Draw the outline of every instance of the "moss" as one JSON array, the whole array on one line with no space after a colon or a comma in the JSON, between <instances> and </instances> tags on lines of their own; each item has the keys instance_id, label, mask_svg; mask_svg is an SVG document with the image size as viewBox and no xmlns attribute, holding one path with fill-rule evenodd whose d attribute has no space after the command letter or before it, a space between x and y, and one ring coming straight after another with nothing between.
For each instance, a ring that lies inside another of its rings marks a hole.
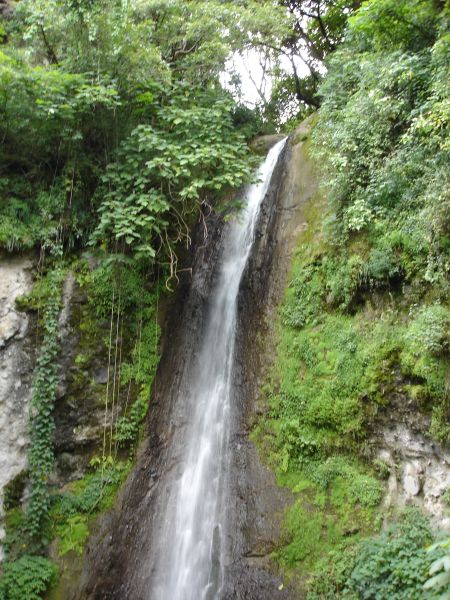
<instances>
[{"instance_id":1,"label":"moss","mask_svg":"<svg viewBox=\"0 0 450 600\"><path fill-rule=\"evenodd\" d=\"M377 530L374 520L374 505L380 500L380 491L376 481L368 476L358 475L355 480L346 477L338 476L325 487L305 478L302 472L290 475L300 482L293 488L297 493L298 497L286 513L283 524L281 544L274 556L289 578L298 568L303 573L314 573L325 556L334 551L337 547L344 548L352 546L365 536ZM367 487L367 481L372 483Z\"/></svg>"}]
</instances>

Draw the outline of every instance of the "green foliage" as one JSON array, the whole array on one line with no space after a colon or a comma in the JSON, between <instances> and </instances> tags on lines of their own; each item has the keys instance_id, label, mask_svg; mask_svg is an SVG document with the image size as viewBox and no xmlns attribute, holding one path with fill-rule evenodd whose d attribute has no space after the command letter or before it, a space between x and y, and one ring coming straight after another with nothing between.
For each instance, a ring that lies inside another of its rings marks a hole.
<instances>
[{"instance_id":1,"label":"green foliage","mask_svg":"<svg viewBox=\"0 0 450 600\"><path fill-rule=\"evenodd\" d=\"M301 464L304 459L314 455L323 456L331 451L354 447L364 438L366 425L370 420L377 405L386 403L389 392L392 388L391 371L399 350L398 334L399 330L394 318L369 324L365 319L326 313L321 315L320 324L307 326L299 330L287 324L281 328L277 359L269 399L271 409L269 420L277 435L271 440L272 460L286 471L291 464ZM296 303L297 299L288 291L285 307ZM283 318L287 313L284 307L282 311ZM315 309L315 298L310 301ZM310 310L306 305L301 310Z\"/></svg>"},{"instance_id":2,"label":"green foliage","mask_svg":"<svg viewBox=\"0 0 450 600\"><path fill-rule=\"evenodd\" d=\"M93 462L94 470L70 485L69 490L64 492L58 497L54 509L57 520L59 516L68 517L75 517L78 513L87 515L102 512L110 508L114 500L115 493L129 472L130 467L130 463L105 459L106 461L99 460L99 464L94 464L98 461L91 461Z\"/></svg>"},{"instance_id":3,"label":"green foliage","mask_svg":"<svg viewBox=\"0 0 450 600\"><path fill-rule=\"evenodd\" d=\"M171 239L184 239L189 237L189 229L186 223L210 194L238 187L251 179L251 164L246 157L247 151L242 135L236 133L233 128L231 103L211 94L200 96L197 92L196 105L192 105L189 90L184 87L174 87L169 94L170 102L156 110L157 126L139 125L121 145L116 162L109 165L103 180L105 185L99 210L101 219L95 235L97 239L103 239L121 244L121 248L131 247L139 258L154 258L159 248L169 245Z\"/></svg>"},{"instance_id":4,"label":"green foliage","mask_svg":"<svg viewBox=\"0 0 450 600\"><path fill-rule=\"evenodd\" d=\"M57 570L54 564L44 557L25 555L15 561L5 565L2 579L0 581L0 600L41 600L43 593L47 591L56 578Z\"/></svg>"},{"instance_id":5,"label":"green foliage","mask_svg":"<svg viewBox=\"0 0 450 600\"><path fill-rule=\"evenodd\" d=\"M122 255L105 255L95 269L89 269L82 279L78 279L87 290L89 307L95 314L98 319L105 320L110 319L113 310L124 316L131 313L136 318L136 312L145 306L149 311L154 310L154 299L145 286L145 271L141 270L136 263Z\"/></svg>"},{"instance_id":6,"label":"green foliage","mask_svg":"<svg viewBox=\"0 0 450 600\"><path fill-rule=\"evenodd\" d=\"M371 477L361 474L359 466L340 459L339 465L315 463L316 473L312 464L302 474L291 472L287 481L297 482L292 490L298 495L296 500L286 513L283 522L281 544L274 554L278 563L289 573L298 568L315 573L328 554L334 552L339 548L343 550L353 546L363 533L367 534L372 531L373 507L378 504L381 496L381 490L377 481ZM306 474L307 479L301 479Z\"/></svg>"},{"instance_id":7,"label":"green foliage","mask_svg":"<svg viewBox=\"0 0 450 600\"><path fill-rule=\"evenodd\" d=\"M283 323L292 327L303 327L303 326L316 323L322 311L325 292L320 270L315 264L309 264L304 267L292 279L289 285L288 297L296 300L286 303L282 310L282 317Z\"/></svg>"},{"instance_id":8,"label":"green foliage","mask_svg":"<svg viewBox=\"0 0 450 600\"><path fill-rule=\"evenodd\" d=\"M156 374L156 370L159 362L159 351L158 344L160 333L160 329L156 320L156 308L153 297L153 304L149 304L142 312L139 336L132 350L130 362L123 364L122 369L122 385L129 385L133 381L140 387L135 399L128 411L119 418L116 424L114 438L120 445L136 442L143 422L148 410L151 392L151 386Z\"/></svg>"},{"instance_id":9,"label":"green foliage","mask_svg":"<svg viewBox=\"0 0 450 600\"><path fill-rule=\"evenodd\" d=\"M93 177L91 171L98 159L86 157L86 145L90 145L94 153L98 153L98 138L108 134L102 129L106 118L111 118L120 103L116 89L108 78L97 77L95 81L84 75L66 73L59 69L47 69L29 66L23 62L0 54L0 104L2 112L0 132L3 142L0 154L0 162L5 165L0 182L0 245L9 249L31 248L39 244L45 247L53 242L62 240L71 246L83 237L83 230L89 229L88 220L90 209L87 196L92 192Z\"/></svg>"},{"instance_id":10,"label":"green foliage","mask_svg":"<svg viewBox=\"0 0 450 600\"><path fill-rule=\"evenodd\" d=\"M189 228L206 198L239 186L250 178L251 170L240 122L234 116L238 107L220 85L220 75L231 52L256 42L262 31L271 38L287 33L283 10L253 0L243 3L217 1L129 2L98 0L89 3L65 2L58 0L22 1L7 26L11 33L0 57L0 124L2 177L0 181L0 246L10 250L45 246L56 240L66 247L84 246L96 231L95 239L111 242L113 252L133 249L139 258L151 258L160 250L158 262L170 261L175 269L174 246L189 239Z\"/></svg>"},{"instance_id":11,"label":"green foliage","mask_svg":"<svg viewBox=\"0 0 450 600\"><path fill-rule=\"evenodd\" d=\"M337 219L334 224L334 233L341 242L355 237L355 232L365 231L373 245L368 267L376 278L417 277L429 282L442 282L449 258L445 238L448 225L448 129L449 125L448 90L442 83L448 76L448 39L446 14L438 12L432 3L419 0L412 2L395 2L391 0L367 1L351 20L348 40L331 60L329 73L322 88L323 101L320 120L315 132L316 154L324 166L324 179L327 183Z\"/></svg>"},{"instance_id":12,"label":"green foliage","mask_svg":"<svg viewBox=\"0 0 450 600\"><path fill-rule=\"evenodd\" d=\"M425 351L433 355L438 355L445 351L448 345L448 328L450 320L449 310L439 304L422 307L412 321L406 334L406 338L410 345L411 352L419 354Z\"/></svg>"},{"instance_id":13,"label":"green foliage","mask_svg":"<svg viewBox=\"0 0 450 600\"><path fill-rule=\"evenodd\" d=\"M439 426L439 439L445 439L448 434L445 397L447 349L446 332L447 308L441 304L416 307L414 295L404 297L401 302L393 303L390 280L397 277L395 257L388 251L369 250L363 239L342 251L353 259L340 264L336 248L320 236L321 216L319 212L309 214L309 226L300 239L293 266L292 280L281 308L276 361L266 389L269 412L259 424L255 434L270 464L275 468L280 484L287 485L300 496L287 516L281 546L276 552L277 561L289 572L297 569L314 575L310 585L311 598L360 597L358 591L348 588L345 596L341 596L344 582L350 575L353 558L337 566L331 579L323 580L317 575L324 564L342 550L346 556L353 556L352 547L358 538L373 533L377 526L376 512L383 493L383 486L373 475L385 480L390 471L386 464L374 465L374 474L356 456L366 457L364 441L379 407L389 405L394 393L409 394L426 409L431 398L434 403L432 432L435 436ZM404 384L399 384L399 376L404 376Z\"/></svg>"},{"instance_id":14,"label":"green foliage","mask_svg":"<svg viewBox=\"0 0 450 600\"><path fill-rule=\"evenodd\" d=\"M343 589L351 573L355 562L355 558L358 552L358 545L346 545L344 544L339 546L319 562L316 572L309 580L309 584L307 593L306 600L337 600L343 598L346 600L360 600L358 595Z\"/></svg>"},{"instance_id":15,"label":"green foliage","mask_svg":"<svg viewBox=\"0 0 450 600\"><path fill-rule=\"evenodd\" d=\"M448 246L448 84L448 15L436 4L420 1L367 0L350 20L347 39L329 60L329 71L321 88L323 102L313 135L312 154L321 167L323 202L320 195L312 199L306 213L307 228L300 236L291 279L281 310L275 364L266 387L268 412L254 432L280 482L300 495L286 515L284 534L275 556L285 571L313 575L307 587L311 598L437 598L423 589L432 560L424 548L432 539L429 528L416 516L355 548L358 538L373 534L378 525L377 508L383 493L382 479L390 475L386 465L367 466L373 425L388 410L393 399L406 398L414 408L431 414L430 434L441 442L450 440L448 382L448 285L445 276L449 261ZM342 552L335 568L328 565Z\"/></svg>"},{"instance_id":16,"label":"green foliage","mask_svg":"<svg viewBox=\"0 0 450 600\"><path fill-rule=\"evenodd\" d=\"M434 37L433 32L436 20L436 12L432 3L422 0L408 0L408 2L395 2L391 0L377 0L364 3L360 10L349 19L350 27L350 35L362 50L387 50L400 48L417 50L432 43Z\"/></svg>"},{"instance_id":17,"label":"green foliage","mask_svg":"<svg viewBox=\"0 0 450 600\"><path fill-rule=\"evenodd\" d=\"M72 551L79 555L83 553L84 546L89 534L89 530L87 524L87 518L82 515L75 515L66 519L57 530L59 541L59 555L62 556Z\"/></svg>"},{"instance_id":18,"label":"green foliage","mask_svg":"<svg viewBox=\"0 0 450 600\"><path fill-rule=\"evenodd\" d=\"M21 506L14 506L16 507L6 509L4 518L6 534L2 542L6 562L12 562L16 556L15 552L18 547L20 553L21 552L26 551L28 538L25 528L25 521L26 517Z\"/></svg>"},{"instance_id":19,"label":"green foliage","mask_svg":"<svg viewBox=\"0 0 450 600\"><path fill-rule=\"evenodd\" d=\"M160 330L157 313L159 296L168 290L158 281L151 283L154 275L142 262L138 263L122 255L107 255L92 271L87 264L78 264L77 269L77 279L87 293L88 301L82 324L83 332L87 338L83 346L84 352L77 357L79 363L89 363L93 358L93 353L98 351L98 345L90 343L89 338L97 335L98 321L111 323L111 319L118 319L123 334L127 342L119 367L120 379L119 397L124 399L123 411L114 424L113 441L123 447L133 448L139 437L140 430L149 406L151 388L159 361L159 344ZM93 323L91 315L96 315Z\"/></svg>"},{"instance_id":20,"label":"green foliage","mask_svg":"<svg viewBox=\"0 0 450 600\"><path fill-rule=\"evenodd\" d=\"M382 487L378 481L372 477L361 473L356 465L350 463L341 456L333 456L328 458L323 462L317 463L311 463L305 466L305 473L309 476L310 480L324 489L328 489L337 479L345 483L347 490L347 501L351 506L359 505L363 507L373 507L379 504L382 496Z\"/></svg>"},{"instance_id":21,"label":"green foliage","mask_svg":"<svg viewBox=\"0 0 450 600\"><path fill-rule=\"evenodd\" d=\"M358 294L361 288L363 263L360 257L352 254L347 260L340 261L326 258L324 262L324 268L327 274L326 283L329 294L329 302L338 307L345 312L350 311L358 299Z\"/></svg>"},{"instance_id":22,"label":"green foliage","mask_svg":"<svg viewBox=\"0 0 450 600\"><path fill-rule=\"evenodd\" d=\"M58 381L57 373L58 367L57 355L58 351L58 320L61 298L61 288L65 272L60 268L50 272L48 276L48 292L42 317L43 338L33 378L29 420L30 434L30 447L28 455L28 459L30 478L30 489L27 510L27 521L26 525L32 539L37 542L45 542L45 531L48 524L50 505L50 495L48 487L48 478L52 471L54 461L53 446L54 422L52 416L52 412Z\"/></svg>"},{"instance_id":23,"label":"green foliage","mask_svg":"<svg viewBox=\"0 0 450 600\"><path fill-rule=\"evenodd\" d=\"M111 460L99 461L92 461L94 470L72 484L53 499L53 506L51 512L53 533L58 537L58 552L61 557L72 551L81 555L89 534L89 520L97 514L111 508L113 504L117 491L129 472L131 464L127 462L115 462Z\"/></svg>"},{"instance_id":24,"label":"green foliage","mask_svg":"<svg viewBox=\"0 0 450 600\"><path fill-rule=\"evenodd\" d=\"M132 404L128 412L117 420L116 429L113 439L121 445L127 444L131 442L135 442L140 430L140 428L147 414L148 410L150 394L150 386L148 385L142 387L137 398Z\"/></svg>"},{"instance_id":25,"label":"green foliage","mask_svg":"<svg viewBox=\"0 0 450 600\"><path fill-rule=\"evenodd\" d=\"M16 299L16 303L19 309L29 311L37 311L40 315L42 324L45 322L45 314L47 305L52 302L55 291L54 287L56 279L58 276L53 270L49 270L47 273L39 274L37 279L36 279L30 292Z\"/></svg>"},{"instance_id":26,"label":"green foliage","mask_svg":"<svg viewBox=\"0 0 450 600\"><path fill-rule=\"evenodd\" d=\"M434 560L430 567L429 572L430 577L424 584L424 590L431 590L439 594L438 600L447 600L450 594L450 557L448 553L448 548L450 545L450 539L448 538L434 544L428 548L428 552L435 554L437 550L441 555L443 550L447 553Z\"/></svg>"},{"instance_id":27,"label":"green foliage","mask_svg":"<svg viewBox=\"0 0 450 600\"><path fill-rule=\"evenodd\" d=\"M306 600L335 599L342 598L347 600L389 598L397 599L438 600L439 596L432 592L424 591L423 587L431 564L439 554L436 546L426 547L434 538L427 522L421 514L415 510L403 513L400 520L378 535L351 546L342 545L320 564L310 583Z\"/></svg>"},{"instance_id":28,"label":"green foliage","mask_svg":"<svg viewBox=\"0 0 450 600\"><path fill-rule=\"evenodd\" d=\"M437 556L427 552L425 546L432 541L432 535L426 521L418 514L413 513L407 517L405 521L390 527L379 536L364 542L359 549L352 572L345 585L348 590L356 593L358 597L366 599L389 598L393 600L420 600L428 598L437 598L436 595L425 592L423 588L431 564Z\"/></svg>"}]
</instances>

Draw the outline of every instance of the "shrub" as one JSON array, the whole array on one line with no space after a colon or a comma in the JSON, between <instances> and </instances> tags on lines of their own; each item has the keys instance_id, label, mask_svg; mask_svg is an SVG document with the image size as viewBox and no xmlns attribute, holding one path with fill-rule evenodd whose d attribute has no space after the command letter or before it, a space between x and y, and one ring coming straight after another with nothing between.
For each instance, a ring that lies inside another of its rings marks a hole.
<instances>
[{"instance_id":1,"label":"shrub","mask_svg":"<svg viewBox=\"0 0 450 600\"><path fill-rule=\"evenodd\" d=\"M306 471L309 475L312 481L326 490L336 479L340 478L345 481L347 502L352 506L359 505L363 507L373 507L380 503L382 495L382 486L376 479L368 475L361 473L359 469L342 456L333 456L328 458L325 462L314 465L309 465Z\"/></svg>"},{"instance_id":2,"label":"shrub","mask_svg":"<svg viewBox=\"0 0 450 600\"><path fill-rule=\"evenodd\" d=\"M450 538L447 538L436 543L427 550L433 553L436 549L445 551L447 553L433 561L430 567L429 573L430 577L424 585L424 590L431 590L435 591L440 595L438 600L446 600L450 595L450 556L448 552L448 549L450 545Z\"/></svg>"},{"instance_id":3,"label":"shrub","mask_svg":"<svg viewBox=\"0 0 450 600\"><path fill-rule=\"evenodd\" d=\"M353 307L357 300L363 277L363 260L358 255L352 255L347 260L344 256L339 259L324 259L324 268L326 275L326 286L329 293L329 301L335 306L344 311L348 311Z\"/></svg>"},{"instance_id":4,"label":"shrub","mask_svg":"<svg viewBox=\"0 0 450 600\"><path fill-rule=\"evenodd\" d=\"M15 561L5 564L3 577L0 581L0 600L41 600L43 593L47 591L56 578L57 572L55 565L45 558L40 556L31 556L25 555Z\"/></svg>"},{"instance_id":5,"label":"shrub","mask_svg":"<svg viewBox=\"0 0 450 600\"><path fill-rule=\"evenodd\" d=\"M423 591L423 586L427 578L431 563L437 558L437 554L427 552L425 546L432 542L432 535L427 522L420 514L414 511L406 515L404 521L390 527L380 535L362 543L356 557L354 568L346 584L346 590L357 594L359 598L366 600L377 600L381 599L398 600L423 600L436 597Z\"/></svg>"},{"instance_id":6,"label":"shrub","mask_svg":"<svg viewBox=\"0 0 450 600\"><path fill-rule=\"evenodd\" d=\"M320 265L311 264L303 265L300 271L289 284L288 300L283 307L281 313L283 323L292 327L301 328L309 324L314 324L319 320L319 316L322 311L325 290L323 285Z\"/></svg>"},{"instance_id":7,"label":"shrub","mask_svg":"<svg viewBox=\"0 0 450 600\"><path fill-rule=\"evenodd\" d=\"M422 307L411 323L406 334L406 339L411 345L411 350L418 355L424 352L428 352L433 355L439 354L448 348L448 339L449 313L447 309L439 304L435 304L430 306Z\"/></svg>"},{"instance_id":8,"label":"shrub","mask_svg":"<svg viewBox=\"0 0 450 600\"><path fill-rule=\"evenodd\" d=\"M59 552L60 556L63 556L72 550L79 555L83 553L84 546L89 534L86 515L76 515L68 518L58 527L57 531L59 539Z\"/></svg>"},{"instance_id":9,"label":"shrub","mask_svg":"<svg viewBox=\"0 0 450 600\"><path fill-rule=\"evenodd\" d=\"M372 285L379 285L388 283L392 279L396 277L400 274L400 269L395 256L391 248L389 247L375 247L370 253L368 263L366 267L366 276Z\"/></svg>"}]
</instances>

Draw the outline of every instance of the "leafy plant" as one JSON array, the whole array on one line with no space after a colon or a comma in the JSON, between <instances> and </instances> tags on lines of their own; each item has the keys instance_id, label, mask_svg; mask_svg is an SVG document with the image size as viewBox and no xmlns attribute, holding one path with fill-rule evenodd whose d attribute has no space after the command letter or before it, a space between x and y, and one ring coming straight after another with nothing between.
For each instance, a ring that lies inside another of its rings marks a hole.
<instances>
[{"instance_id":1,"label":"leafy plant","mask_svg":"<svg viewBox=\"0 0 450 600\"><path fill-rule=\"evenodd\" d=\"M57 532L59 540L59 552L60 556L63 556L72 550L79 555L83 553L84 546L89 534L86 517L82 515L74 515L76 516L69 517L58 527Z\"/></svg>"},{"instance_id":2,"label":"leafy plant","mask_svg":"<svg viewBox=\"0 0 450 600\"><path fill-rule=\"evenodd\" d=\"M407 515L404 521L392 526L379 536L362 543L356 556L355 565L349 578L346 583L346 590L356 592L359 598L369 599L384 598L392 598L392 600L436 598L435 595L424 592L423 586L432 562L436 556L426 551L425 546L431 542L432 538L431 532L424 518L416 513Z\"/></svg>"},{"instance_id":3,"label":"leafy plant","mask_svg":"<svg viewBox=\"0 0 450 600\"><path fill-rule=\"evenodd\" d=\"M414 317L406 334L406 338L408 342L412 346L411 351L420 354L424 352L428 352L433 355L440 355L448 346L448 327L450 320L448 310L443 306L439 304L422 307Z\"/></svg>"},{"instance_id":4,"label":"leafy plant","mask_svg":"<svg viewBox=\"0 0 450 600\"><path fill-rule=\"evenodd\" d=\"M94 458L91 462L93 470L89 472L81 479L71 484L61 493L54 496L51 510L52 520L52 533L58 538L58 552L61 557L72 551L80 555L82 554L90 532L89 527L90 520L96 515L111 508L113 504L117 491L127 475L132 464L128 462L115 461L108 457L104 460Z\"/></svg>"},{"instance_id":5,"label":"leafy plant","mask_svg":"<svg viewBox=\"0 0 450 600\"><path fill-rule=\"evenodd\" d=\"M450 557L447 553L433 561L430 567L429 574L431 577L424 583L424 590L431 590L439 594L439 600L447 600L450 596ZM442 549L445 550L450 546L450 539L437 542L428 548L428 552L433 553Z\"/></svg>"},{"instance_id":6,"label":"leafy plant","mask_svg":"<svg viewBox=\"0 0 450 600\"><path fill-rule=\"evenodd\" d=\"M154 258L161 247L173 259L172 246L176 241L189 239L189 228L190 214L197 214L199 206L207 200L209 194L217 194L223 190L235 188L250 180L252 171L243 137L234 130L231 116L232 104L224 99L207 94L203 96L197 94L196 105L191 104L189 91L183 86L172 87L169 103L157 109L157 125L139 125L122 144L118 152L117 160L109 165L103 180L102 201L99 208L101 219L95 234L96 238L121 244L121 248L132 248L138 258Z\"/></svg>"},{"instance_id":7,"label":"leafy plant","mask_svg":"<svg viewBox=\"0 0 450 600\"><path fill-rule=\"evenodd\" d=\"M81 479L73 483L68 491L62 493L56 497L55 511L56 519L58 516L69 517L75 517L78 513L86 515L93 514L109 508L114 497L114 493L122 482L128 472L129 464L110 460L103 461L99 459L99 464L94 466L95 470L87 474Z\"/></svg>"},{"instance_id":8,"label":"leafy plant","mask_svg":"<svg viewBox=\"0 0 450 600\"><path fill-rule=\"evenodd\" d=\"M41 600L42 594L48 590L56 578L57 570L54 564L44 557L25 555L13 562L7 563L4 568L3 576L0 581L0 600Z\"/></svg>"}]
</instances>

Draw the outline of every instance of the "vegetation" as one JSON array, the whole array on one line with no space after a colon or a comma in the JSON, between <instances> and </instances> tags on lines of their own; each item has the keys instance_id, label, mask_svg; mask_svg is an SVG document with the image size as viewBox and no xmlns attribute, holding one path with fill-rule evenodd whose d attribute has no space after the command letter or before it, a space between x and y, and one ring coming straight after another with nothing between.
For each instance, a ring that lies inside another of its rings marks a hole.
<instances>
[{"instance_id":1,"label":"vegetation","mask_svg":"<svg viewBox=\"0 0 450 600\"><path fill-rule=\"evenodd\" d=\"M419 515L390 516L398 521L382 531L379 505L392 467L374 454L371 435L388 410L398 410L405 403L430 417L429 435L444 445L450 441L448 266L449 262L449 8L443 0L176 0L169 2L150 0L24 0L0 5L0 250L39 253L40 274L31 293L18 301L20 309L37 312L39 346L30 417L29 469L7 493L6 560L0 585L0 600L40 599L57 576L50 558L80 557L97 515L113 506L115 494L130 470L142 432L158 361L160 295L177 282L178 256L189 243L192 227L214 208L235 209L232 194L251 179L255 162L246 144L256 133L290 129L310 111L320 109L308 152L321 168L322 188L307 207L308 227L301 233L277 327L277 359L265 388L268 411L253 433L280 483L293 489L295 501L285 515L281 542L273 556L288 575L298 578L307 598L434 598L449 591L448 541L433 543L434 533ZM67 397L78 408L88 397L93 411L103 411L103 427L78 479L55 485L54 404L58 379L58 326L63 280L70 271L84 300L76 307L77 340ZM259 57L263 74L257 106L240 105L240 74L233 72L229 58L248 52ZM97 360L107 367L106 383L97 383L92 373ZM26 481L30 492L25 510L22 497ZM266 77L271 78L270 96L263 90ZM226 90L222 83L225 69L230 83Z\"/></svg>"},{"instance_id":2,"label":"vegetation","mask_svg":"<svg viewBox=\"0 0 450 600\"><path fill-rule=\"evenodd\" d=\"M73 483L69 487L56 497L52 509L53 533L58 539L58 552L61 557L72 551L81 556L90 532L89 526L94 520L96 515L111 508L115 498L115 494L129 472L131 464L127 462L120 462L110 459L97 466L94 460L92 471L79 480Z\"/></svg>"},{"instance_id":3,"label":"vegetation","mask_svg":"<svg viewBox=\"0 0 450 600\"><path fill-rule=\"evenodd\" d=\"M33 393L31 401L30 428L30 449L28 457L30 476L30 490L27 511L26 529L30 534L32 541L41 544L46 542L44 533L48 526L50 503L48 480L52 470L54 461L53 446L54 423L51 417L58 381L57 373L58 369L57 357L58 349L58 320L61 298L61 286L64 274L63 270L53 270L49 275L48 287L49 293L42 318L44 330L42 343L33 381Z\"/></svg>"},{"instance_id":4,"label":"vegetation","mask_svg":"<svg viewBox=\"0 0 450 600\"><path fill-rule=\"evenodd\" d=\"M56 568L48 559L37 556L30 556L24 555L17 561L6 565L2 579L0 582L0 596L1 600L41 600L43 591L44 593L54 580L56 575Z\"/></svg>"},{"instance_id":5,"label":"vegetation","mask_svg":"<svg viewBox=\"0 0 450 600\"><path fill-rule=\"evenodd\" d=\"M25 0L13 6L1 24L0 79L0 248L10 251L38 251L45 268L30 295L20 300L20 308L38 312L40 355L34 376L28 478L31 488L24 515L22 504L23 484L8 504L6 554L1 591L6 600L39 598L55 578L48 559L50 541L57 539L58 556L81 554L96 515L112 506L116 491L128 473L143 426L159 356L158 301L165 283L177 277L177 258L181 245L189 245L191 227L214 199L224 201L232 190L251 179L254 164L245 141L258 128L258 120L240 109L220 84L220 74L229 53L247 45L253 17L260 18L251 31L260 36L260 24L274 25L274 34L284 27L285 19L252 1L238 6L233 2L178 2L34 1ZM80 407L90 401L93 410L103 410L104 424L84 477L59 489L55 485L53 438L55 427L53 408L58 380L57 340L62 281L69 270L86 299L74 315L79 338L68 384L69 403ZM108 368L106 384L96 385L91 371L99 356ZM25 584L11 588L12 577ZM79 256L89 250L88 260Z\"/></svg>"},{"instance_id":6,"label":"vegetation","mask_svg":"<svg viewBox=\"0 0 450 600\"><path fill-rule=\"evenodd\" d=\"M324 575L313 580L307 600L316 600L320 598L345 598L349 600L359 598L370 599L381 598L429 600L438 598L437 593L424 591L423 585L431 564L440 553L436 547L431 552L427 552L426 547L432 540L432 533L425 519L416 511L411 510L403 515L399 522L389 527L379 535L360 543L358 547L349 551L341 548L333 555L333 564L324 565Z\"/></svg>"},{"instance_id":7,"label":"vegetation","mask_svg":"<svg viewBox=\"0 0 450 600\"><path fill-rule=\"evenodd\" d=\"M42 340L34 381L32 407L30 416L31 442L29 453L29 472L19 479L7 496L7 537L4 545L8 559L5 568L5 578L10 570L17 574L28 568L22 557L39 558L34 569L51 565L46 555L48 544L57 539L57 545L53 545L60 560L68 553L81 556L97 515L112 507L117 491L129 472L148 408L151 388L159 358L159 328L157 320L158 298L164 286L158 282L147 283L148 272L130 259L116 255L102 260L94 270L86 260L77 258L69 265L86 300L72 317L79 331L79 339L73 369L74 375L68 382L69 401L81 407L89 399L104 412L103 434L98 437L96 450L83 477L61 488L55 486L55 470L53 446L54 419L53 410L55 387L58 381L57 341L62 282L68 269L51 267L37 282L30 294L20 299L21 308L38 311ZM101 363L108 365L108 380L106 386L98 386L91 380L92 365L98 364L99 354ZM30 483L30 491L25 514L21 505L21 499L27 479ZM52 566L52 578L41 577L49 585L55 582L55 570ZM5 583L5 599L10 600L9 587ZM44 590L47 586L37 583Z\"/></svg>"}]
</instances>

